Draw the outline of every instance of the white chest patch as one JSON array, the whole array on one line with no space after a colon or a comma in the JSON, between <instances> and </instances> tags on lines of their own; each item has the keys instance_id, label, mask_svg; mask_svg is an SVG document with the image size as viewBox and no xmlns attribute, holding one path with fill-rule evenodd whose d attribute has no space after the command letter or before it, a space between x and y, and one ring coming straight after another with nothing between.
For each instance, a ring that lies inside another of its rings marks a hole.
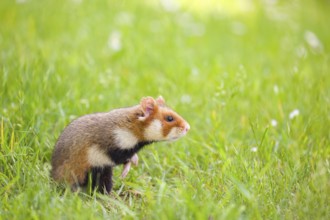
<instances>
[{"instance_id":1,"label":"white chest patch","mask_svg":"<svg viewBox=\"0 0 330 220\"><path fill-rule=\"evenodd\" d=\"M88 149L88 162L93 166L100 167L108 165L113 166L114 164L110 158L98 147L100 146L94 145Z\"/></svg>"},{"instance_id":2,"label":"white chest patch","mask_svg":"<svg viewBox=\"0 0 330 220\"><path fill-rule=\"evenodd\" d=\"M161 121L157 120L153 120L150 125L145 129L144 135L146 139L146 140L153 141L159 141L164 140L162 129L162 126Z\"/></svg>"},{"instance_id":3,"label":"white chest patch","mask_svg":"<svg viewBox=\"0 0 330 220\"><path fill-rule=\"evenodd\" d=\"M114 130L114 134L116 143L117 144L119 148L125 149L129 149L134 147L138 142L138 138L131 132L125 129L118 128Z\"/></svg>"}]
</instances>

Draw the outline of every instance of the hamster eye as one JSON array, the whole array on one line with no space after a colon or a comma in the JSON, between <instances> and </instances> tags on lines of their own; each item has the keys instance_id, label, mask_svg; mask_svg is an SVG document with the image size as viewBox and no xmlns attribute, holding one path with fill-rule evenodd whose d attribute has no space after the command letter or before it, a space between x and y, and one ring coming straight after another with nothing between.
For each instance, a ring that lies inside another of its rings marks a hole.
<instances>
[{"instance_id":1,"label":"hamster eye","mask_svg":"<svg viewBox=\"0 0 330 220\"><path fill-rule=\"evenodd\" d=\"M166 116L166 118L165 118L167 122L171 122L175 119L173 117L169 115L170 116Z\"/></svg>"}]
</instances>

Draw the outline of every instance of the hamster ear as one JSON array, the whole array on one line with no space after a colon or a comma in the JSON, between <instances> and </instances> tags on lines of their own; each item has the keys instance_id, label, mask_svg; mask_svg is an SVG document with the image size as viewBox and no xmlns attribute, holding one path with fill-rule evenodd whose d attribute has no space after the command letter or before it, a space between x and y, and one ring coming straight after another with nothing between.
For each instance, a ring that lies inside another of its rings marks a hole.
<instances>
[{"instance_id":1,"label":"hamster ear","mask_svg":"<svg viewBox=\"0 0 330 220\"><path fill-rule=\"evenodd\" d=\"M160 106L164 107L165 105L165 101L163 97L161 96L160 96L156 99L156 103Z\"/></svg>"},{"instance_id":2,"label":"hamster ear","mask_svg":"<svg viewBox=\"0 0 330 220\"><path fill-rule=\"evenodd\" d=\"M156 101L151 97L145 97L141 99L140 104L144 113L144 117L147 117L155 110L156 106Z\"/></svg>"}]
</instances>

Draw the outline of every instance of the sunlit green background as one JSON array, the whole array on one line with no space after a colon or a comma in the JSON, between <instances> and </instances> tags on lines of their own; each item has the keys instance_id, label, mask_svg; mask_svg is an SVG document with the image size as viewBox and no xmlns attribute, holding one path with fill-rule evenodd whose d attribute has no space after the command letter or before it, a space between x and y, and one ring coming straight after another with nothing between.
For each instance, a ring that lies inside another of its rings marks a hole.
<instances>
[{"instance_id":1,"label":"sunlit green background","mask_svg":"<svg viewBox=\"0 0 330 220\"><path fill-rule=\"evenodd\" d=\"M326 0L294 0L290 1L272 0L197 1L181 0L123 0L41 0L0 0L0 190L0 219L238 219L330 219L330 61L329 57L330 45L330 2ZM111 196L76 194L59 189L49 176L51 154L57 138L63 128L73 119L84 114L137 104L142 97L162 95L170 106L183 116L191 124L191 130L186 137L176 142L153 144L139 153L140 165L132 169L126 179L120 180L121 167L116 167L114 176L115 186Z\"/></svg>"}]
</instances>

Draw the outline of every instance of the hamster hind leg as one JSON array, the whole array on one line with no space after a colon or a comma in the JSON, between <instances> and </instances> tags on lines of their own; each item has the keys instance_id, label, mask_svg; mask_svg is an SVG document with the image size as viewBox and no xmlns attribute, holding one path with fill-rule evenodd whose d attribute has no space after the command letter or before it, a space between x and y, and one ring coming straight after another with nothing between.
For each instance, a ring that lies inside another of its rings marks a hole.
<instances>
[{"instance_id":1,"label":"hamster hind leg","mask_svg":"<svg viewBox=\"0 0 330 220\"><path fill-rule=\"evenodd\" d=\"M112 171L112 167L110 166L104 166L100 174L99 183L99 189L101 193L106 194L110 194L113 185L112 180L112 176L113 172Z\"/></svg>"}]
</instances>

